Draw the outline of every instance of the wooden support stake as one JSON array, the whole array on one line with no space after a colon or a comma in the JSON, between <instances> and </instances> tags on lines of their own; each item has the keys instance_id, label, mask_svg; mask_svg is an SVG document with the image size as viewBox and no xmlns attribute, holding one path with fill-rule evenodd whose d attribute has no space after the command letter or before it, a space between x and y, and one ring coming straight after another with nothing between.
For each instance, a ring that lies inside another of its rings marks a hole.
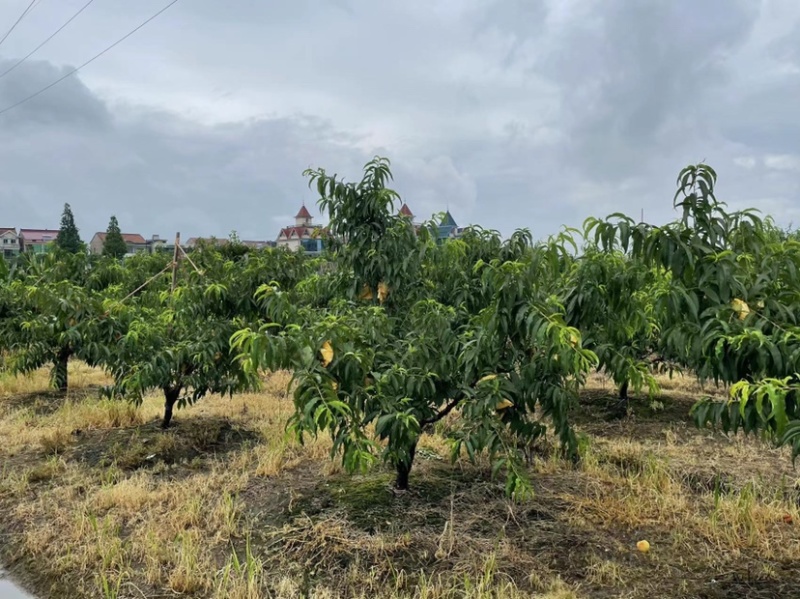
<instances>
[{"instance_id":1,"label":"wooden support stake","mask_svg":"<svg viewBox=\"0 0 800 599\"><path fill-rule=\"evenodd\" d=\"M175 290L177 283L177 271L178 263L180 255L180 232L176 232L175 245L173 257L172 270L172 275L171 292Z\"/></svg>"},{"instance_id":2,"label":"wooden support stake","mask_svg":"<svg viewBox=\"0 0 800 599\"><path fill-rule=\"evenodd\" d=\"M180 250L183 255L188 261L192 266L198 274L202 276L203 274L185 251L183 247L181 245Z\"/></svg>"},{"instance_id":3,"label":"wooden support stake","mask_svg":"<svg viewBox=\"0 0 800 599\"><path fill-rule=\"evenodd\" d=\"M172 266L168 264L164 269L155 275L150 278L137 288L126 296L119 302L121 303L125 302L129 298L136 294L139 291L143 289L150 283L163 274Z\"/></svg>"}]
</instances>

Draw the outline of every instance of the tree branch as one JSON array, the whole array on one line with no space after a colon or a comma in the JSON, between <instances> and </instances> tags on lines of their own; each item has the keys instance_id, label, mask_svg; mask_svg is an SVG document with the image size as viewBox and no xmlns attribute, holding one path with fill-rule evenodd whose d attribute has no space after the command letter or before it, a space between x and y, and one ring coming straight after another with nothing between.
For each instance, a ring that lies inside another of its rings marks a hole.
<instances>
[{"instance_id":1,"label":"tree branch","mask_svg":"<svg viewBox=\"0 0 800 599\"><path fill-rule=\"evenodd\" d=\"M464 398L463 396L456 399L450 401L442 410L432 417L427 419L423 419L420 423L420 428L424 428L424 427L437 422L447 416Z\"/></svg>"}]
</instances>

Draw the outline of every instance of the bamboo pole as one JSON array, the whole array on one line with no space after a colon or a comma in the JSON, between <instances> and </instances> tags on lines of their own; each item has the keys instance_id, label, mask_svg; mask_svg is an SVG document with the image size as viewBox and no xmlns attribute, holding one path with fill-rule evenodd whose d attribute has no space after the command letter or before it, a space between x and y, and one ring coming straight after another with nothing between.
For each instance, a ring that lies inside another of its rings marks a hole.
<instances>
[{"instance_id":1,"label":"bamboo pole","mask_svg":"<svg viewBox=\"0 0 800 599\"><path fill-rule=\"evenodd\" d=\"M173 258L172 269L172 276L171 291L174 292L177 284L177 271L178 263L180 256L180 232L176 232L175 243Z\"/></svg>"}]
</instances>

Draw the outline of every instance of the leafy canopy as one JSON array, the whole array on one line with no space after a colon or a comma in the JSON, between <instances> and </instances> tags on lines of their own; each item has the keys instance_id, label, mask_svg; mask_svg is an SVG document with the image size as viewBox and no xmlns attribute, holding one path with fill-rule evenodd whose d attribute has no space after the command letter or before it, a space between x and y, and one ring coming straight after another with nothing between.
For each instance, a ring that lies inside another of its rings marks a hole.
<instances>
[{"instance_id":1,"label":"leafy canopy","mask_svg":"<svg viewBox=\"0 0 800 599\"><path fill-rule=\"evenodd\" d=\"M670 288L657 299L664 316L659 346L661 352L696 374L698 378L731 385L728 399L709 397L697 403L692 410L697 425L713 424L728 432L766 432L779 443L791 443L794 456L800 455L800 300L800 242L773 226L769 220L759 218L752 210L729 212L715 194L717 174L709 165L690 165L678 175L674 206L681 211L681 218L662 227L634 223L623 215L613 215L614 220L590 222L596 241L608 250L616 246L648 264L665 269L671 277Z\"/></svg>"},{"instance_id":2,"label":"leafy canopy","mask_svg":"<svg viewBox=\"0 0 800 599\"><path fill-rule=\"evenodd\" d=\"M236 330L253 322L256 309L255 292L263 280L277 280L293 286L306 272L302 257L285 251L249 252L233 259L215 248L207 247L193 253L190 260L182 261L177 272L177 285L173 288L169 266L150 274L164 257L133 258L127 262L128 271L138 272L136 280L142 280L135 295L121 300L110 299L105 306L110 315L112 346L102 362L113 377L115 383L107 392L140 403L144 395L151 390L161 390L165 397L164 428L170 425L173 408L192 404L210 393L228 394L258 388L259 380L248 377L231 350L229 339Z\"/></svg>"},{"instance_id":3,"label":"leafy canopy","mask_svg":"<svg viewBox=\"0 0 800 599\"><path fill-rule=\"evenodd\" d=\"M537 409L550 418L567 452L574 454L578 443L567 419L568 408L587 372L596 365L596 355L580 346L580 333L566 324L562 307L541 281L549 279L563 249L553 244L532 248L527 232L519 232L503 243L496 232L470 233L461 240L436 243L434 222L419 228L393 211L398 194L386 186L391 177L388 160L377 157L366 165L361 182L344 182L320 169L305 171L320 193L320 207L330 212L328 254L334 266L306 280L293 290L265 284L257 293L267 323L256 330L245 328L231 338L246 368L254 375L259 368L291 368L295 409L290 425L300 436L328 431L334 440L332 455L340 454L348 471L367 468L379 456L397 470L396 488L407 489L419 437L455 411L462 417L448 432L455 458L463 450L473 460L482 451L489 452L497 472L505 468L508 494L517 495L529 490L517 444L544 434L546 427L535 413ZM375 439L367 432L374 425Z\"/></svg>"}]
</instances>

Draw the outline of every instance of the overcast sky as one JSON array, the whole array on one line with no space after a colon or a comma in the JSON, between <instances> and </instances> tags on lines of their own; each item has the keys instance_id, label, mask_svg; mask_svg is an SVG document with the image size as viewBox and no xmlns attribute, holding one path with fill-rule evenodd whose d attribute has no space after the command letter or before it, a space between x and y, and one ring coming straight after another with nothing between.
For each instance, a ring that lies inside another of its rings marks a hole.
<instances>
[{"instance_id":1,"label":"overcast sky","mask_svg":"<svg viewBox=\"0 0 800 599\"><path fill-rule=\"evenodd\" d=\"M396 188L420 218L449 208L460 226L475 223L507 234L524 226L538 238L557 232L562 225L579 226L585 218L621 211L656 223L671 219L675 177L686 164L704 161L718 170L720 198L733 207L757 207L785 224L800 224L800 3L795 0L391 0L291 0L181 0L154 21L76 75L0 117L0 226L57 228L64 201L71 203L85 241L115 213L125 233L227 236L232 229L245 239L275 239L280 226L291 223L303 200L317 217L316 199L301 171L319 166L353 179L360 178L362 165L376 153L391 158ZM114 42L165 5L168 0L95 0L79 17L29 60L0 79L0 110L48 84ZM0 47L0 74L29 52L85 4L86 0L41 0ZM29 4L29 0L0 0L0 34L5 32Z\"/></svg>"}]
</instances>

